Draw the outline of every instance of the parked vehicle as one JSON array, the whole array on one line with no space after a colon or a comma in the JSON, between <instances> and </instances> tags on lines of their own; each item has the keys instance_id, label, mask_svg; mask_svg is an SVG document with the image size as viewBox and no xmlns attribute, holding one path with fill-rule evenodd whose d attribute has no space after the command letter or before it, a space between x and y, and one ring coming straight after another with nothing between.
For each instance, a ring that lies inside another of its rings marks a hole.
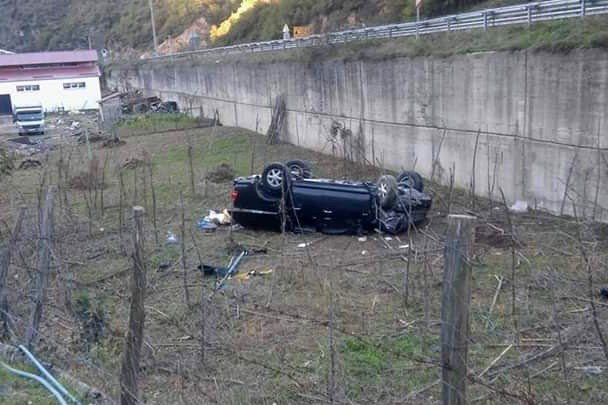
<instances>
[{"instance_id":1,"label":"parked vehicle","mask_svg":"<svg viewBox=\"0 0 608 405\"><path fill-rule=\"evenodd\" d=\"M20 136L31 135L44 134L45 128L45 116L44 111L41 105L33 105L29 106L15 106L13 109L13 120Z\"/></svg>"},{"instance_id":2,"label":"parked vehicle","mask_svg":"<svg viewBox=\"0 0 608 405\"><path fill-rule=\"evenodd\" d=\"M432 203L432 197L423 191L424 184L421 176L415 172L405 171L398 178L388 175L382 176L376 184L368 182L312 178L311 166L300 160L283 163L272 163L265 167L262 174L234 180L232 217L239 224L245 227L298 231L316 231L335 234L344 233L363 234L378 229L391 233L399 233L407 230L410 225L424 222Z\"/></svg>"}]
</instances>

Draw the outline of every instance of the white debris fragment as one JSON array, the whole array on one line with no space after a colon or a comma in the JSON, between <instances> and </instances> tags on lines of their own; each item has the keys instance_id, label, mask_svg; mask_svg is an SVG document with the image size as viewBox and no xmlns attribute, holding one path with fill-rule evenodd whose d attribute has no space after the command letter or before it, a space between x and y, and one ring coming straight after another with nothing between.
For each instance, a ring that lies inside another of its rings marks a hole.
<instances>
[{"instance_id":1,"label":"white debris fragment","mask_svg":"<svg viewBox=\"0 0 608 405\"><path fill-rule=\"evenodd\" d=\"M167 243L170 244L176 244L177 242L177 238L175 234L173 232L169 231L168 230L167 237Z\"/></svg>"},{"instance_id":2,"label":"white debris fragment","mask_svg":"<svg viewBox=\"0 0 608 405\"><path fill-rule=\"evenodd\" d=\"M405 249L409 248L409 244L404 244L406 245L399 245L398 248L401 249Z\"/></svg>"},{"instance_id":3,"label":"white debris fragment","mask_svg":"<svg viewBox=\"0 0 608 405\"><path fill-rule=\"evenodd\" d=\"M366 256L368 252L365 250L364 250L360 253L365 256L365 254Z\"/></svg>"},{"instance_id":4,"label":"white debris fragment","mask_svg":"<svg viewBox=\"0 0 608 405\"><path fill-rule=\"evenodd\" d=\"M509 207L509 210L516 213L524 213L528 211L528 205L527 201L517 200L513 205Z\"/></svg>"},{"instance_id":5,"label":"white debris fragment","mask_svg":"<svg viewBox=\"0 0 608 405\"><path fill-rule=\"evenodd\" d=\"M586 366L588 367L583 367L583 370L586 375L590 376L594 376L598 375L602 373L602 369L598 366Z\"/></svg>"},{"instance_id":6,"label":"white debris fragment","mask_svg":"<svg viewBox=\"0 0 608 405\"><path fill-rule=\"evenodd\" d=\"M298 244L298 248L304 248L308 246L310 246L311 242L306 242L308 243L302 243Z\"/></svg>"},{"instance_id":7,"label":"white debris fragment","mask_svg":"<svg viewBox=\"0 0 608 405\"><path fill-rule=\"evenodd\" d=\"M383 238L387 241L391 241L394 239L391 237L387 237L389 236Z\"/></svg>"},{"instance_id":8,"label":"white debris fragment","mask_svg":"<svg viewBox=\"0 0 608 405\"><path fill-rule=\"evenodd\" d=\"M361 236L363 237L359 237L358 240L359 242L363 242L367 241L367 237L365 236Z\"/></svg>"}]
</instances>

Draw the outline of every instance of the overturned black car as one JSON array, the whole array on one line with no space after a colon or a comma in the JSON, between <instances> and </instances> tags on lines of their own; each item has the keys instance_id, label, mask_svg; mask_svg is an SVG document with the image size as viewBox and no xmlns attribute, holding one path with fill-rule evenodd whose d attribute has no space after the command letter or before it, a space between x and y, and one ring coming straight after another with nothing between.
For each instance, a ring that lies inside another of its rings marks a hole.
<instances>
[{"instance_id":1,"label":"overturned black car","mask_svg":"<svg viewBox=\"0 0 608 405\"><path fill-rule=\"evenodd\" d=\"M346 233L363 234L377 229L392 234L405 232L411 224L418 225L426 220L426 216L432 204L432 197L423 191L424 186L422 178L417 172L405 171L396 178L390 175L381 176L377 183L312 178L312 170L306 161L295 160L285 163L272 163L265 167L262 174L234 180L232 216L237 223L245 227L282 230L283 229L297 232L314 231L333 234L342 234Z\"/></svg>"}]
</instances>

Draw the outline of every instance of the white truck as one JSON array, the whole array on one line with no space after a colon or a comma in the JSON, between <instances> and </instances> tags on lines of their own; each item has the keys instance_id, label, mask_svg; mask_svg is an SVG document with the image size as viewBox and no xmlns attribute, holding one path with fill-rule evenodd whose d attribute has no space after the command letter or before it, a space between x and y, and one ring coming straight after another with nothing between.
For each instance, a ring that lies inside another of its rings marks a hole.
<instances>
[{"instance_id":1,"label":"white truck","mask_svg":"<svg viewBox=\"0 0 608 405\"><path fill-rule=\"evenodd\" d=\"M13 109L13 120L20 136L29 135L43 135L45 130L45 116L43 107L40 105L32 105L28 106L15 106Z\"/></svg>"}]
</instances>

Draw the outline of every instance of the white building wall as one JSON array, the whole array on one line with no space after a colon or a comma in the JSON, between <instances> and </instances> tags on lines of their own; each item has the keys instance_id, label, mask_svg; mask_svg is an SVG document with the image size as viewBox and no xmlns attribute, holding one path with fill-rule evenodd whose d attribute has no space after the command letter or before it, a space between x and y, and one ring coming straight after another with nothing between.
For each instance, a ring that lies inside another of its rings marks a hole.
<instances>
[{"instance_id":1,"label":"white building wall","mask_svg":"<svg viewBox=\"0 0 608 405\"><path fill-rule=\"evenodd\" d=\"M100 82L98 77L74 77L76 78L62 79L32 80L22 81L4 82L0 83L0 94L10 94L13 107L18 106L41 104L46 112L54 112L63 107L64 111L87 109L99 109L99 102L101 98ZM40 90L36 91L26 91L18 92L16 87L26 85L39 85ZM84 82L85 88L74 88L64 89L64 83L73 83Z\"/></svg>"}]
</instances>

